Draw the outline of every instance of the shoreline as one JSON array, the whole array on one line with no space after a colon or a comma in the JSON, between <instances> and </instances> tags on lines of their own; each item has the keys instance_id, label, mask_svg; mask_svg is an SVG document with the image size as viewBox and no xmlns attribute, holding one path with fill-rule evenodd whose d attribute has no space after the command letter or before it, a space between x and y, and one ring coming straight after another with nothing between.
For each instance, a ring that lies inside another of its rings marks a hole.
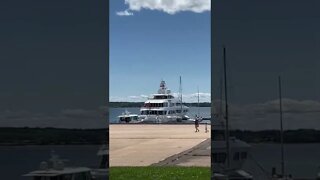
<instances>
[{"instance_id":1,"label":"shoreline","mask_svg":"<svg viewBox=\"0 0 320 180\"><path fill-rule=\"evenodd\" d=\"M47 145L96 145L101 144L109 139L109 128L93 129L76 129L54 128L48 128L6 127L0 127L0 146L8 146ZM279 131L277 130L249 131L233 130L229 134L250 144L280 144L279 135ZM304 129L297 130L285 130L285 144L313 144L320 143L320 130ZM194 128L194 124L110 124L110 127L124 127L126 126L135 128L142 127L150 127L154 126L161 127L169 126L173 127L177 130L184 126L190 126L191 129ZM204 129L205 124L200 124L200 130ZM210 123L207 128L211 128Z\"/></svg>"}]
</instances>

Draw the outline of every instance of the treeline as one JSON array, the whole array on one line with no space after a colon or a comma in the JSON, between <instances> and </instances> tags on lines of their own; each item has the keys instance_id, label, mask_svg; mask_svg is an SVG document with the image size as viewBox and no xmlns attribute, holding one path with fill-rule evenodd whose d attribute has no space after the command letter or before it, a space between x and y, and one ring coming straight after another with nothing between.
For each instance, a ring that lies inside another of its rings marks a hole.
<instances>
[{"instance_id":1,"label":"treeline","mask_svg":"<svg viewBox=\"0 0 320 180\"><path fill-rule=\"evenodd\" d=\"M144 102L110 102L109 105L112 108L117 108L134 107L139 107L143 106ZM207 102L201 102L200 104L199 102L199 107L211 107L211 103ZM183 103L187 106L193 107L191 106L197 107L198 105L198 103Z\"/></svg>"},{"instance_id":2,"label":"treeline","mask_svg":"<svg viewBox=\"0 0 320 180\"><path fill-rule=\"evenodd\" d=\"M235 130L230 132L230 135L238 138L249 143L280 143L280 134L279 130L274 130L252 131L247 131ZM297 130L286 130L283 135L285 144L286 143L320 143L320 132L319 130L307 129L301 129Z\"/></svg>"},{"instance_id":3,"label":"treeline","mask_svg":"<svg viewBox=\"0 0 320 180\"><path fill-rule=\"evenodd\" d=\"M0 145L61 145L70 144L68 145L75 144L73 145L80 144L101 144L106 141L109 137L109 133L108 133L107 129L69 129L47 128L0 128Z\"/></svg>"},{"instance_id":4,"label":"treeline","mask_svg":"<svg viewBox=\"0 0 320 180\"><path fill-rule=\"evenodd\" d=\"M48 128L7 128L3 127L5 128L0 128L0 145L68 145L101 144L105 142L109 139L108 129L70 129ZM277 130L251 131L234 130L230 131L230 135L249 143L280 143L280 132ZM320 130L304 129L300 129L298 130L288 130L284 132L284 143L320 143Z\"/></svg>"}]
</instances>

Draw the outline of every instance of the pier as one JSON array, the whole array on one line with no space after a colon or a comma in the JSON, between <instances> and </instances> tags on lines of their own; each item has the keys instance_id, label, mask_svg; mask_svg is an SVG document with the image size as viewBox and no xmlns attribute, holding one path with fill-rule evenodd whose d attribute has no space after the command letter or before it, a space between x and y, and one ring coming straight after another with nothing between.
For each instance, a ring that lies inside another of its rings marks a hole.
<instances>
[{"instance_id":1,"label":"pier","mask_svg":"<svg viewBox=\"0 0 320 180\"><path fill-rule=\"evenodd\" d=\"M210 167L210 139L210 126L208 126L208 132L205 134L205 125L199 125L200 132L195 133L195 128L193 124L181 125L182 124L177 125L159 124L155 125L151 124L113 124L109 126L110 138L110 166L138 166L161 165L201 166ZM173 163L167 164L168 160Z\"/></svg>"}]
</instances>

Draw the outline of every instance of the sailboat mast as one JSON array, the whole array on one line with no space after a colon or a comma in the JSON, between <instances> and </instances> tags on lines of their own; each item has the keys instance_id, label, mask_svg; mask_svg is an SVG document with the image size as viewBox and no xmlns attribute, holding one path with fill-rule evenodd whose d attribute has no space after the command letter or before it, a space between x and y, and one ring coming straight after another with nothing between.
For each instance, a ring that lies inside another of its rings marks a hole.
<instances>
[{"instance_id":1,"label":"sailboat mast","mask_svg":"<svg viewBox=\"0 0 320 180\"><path fill-rule=\"evenodd\" d=\"M229 170L230 166L230 152L229 135L229 129L228 112L228 104L227 87L227 78L226 61L226 49L224 46L223 51L224 68L224 81L225 97L225 109L226 113L225 117L226 123L226 138L227 158L227 167Z\"/></svg>"},{"instance_id":2,"label":"sailboat mast","mask_svg":"<svg viewBox=\"0 0 320 180\"><path fill-rule=\"evenodd\" d=\"M181 112L180 110L181 117L182 119L182 82L181 77L180 75L180 80L179 85L180 83L179 87L180 86L179 88L180 92L180 104Z\"/></svg>"},{"instance_id":3,"label":"sailboat mast","mask_svg":"<svg viewBox=\"0 0 320 180\"><path fill-rule=\"evenodd\" d=\"M220 83L220 107L219 111L220 117L219 115L219 119L222 123L223 115L223 76L222 78L223 74L221 72Z\"/></svg>"},{"instance_id":4,"label":"sailboat mast","mask_svg":"<svg viewBox=\"0 0 320 180\"><path fill-rule=\"evenodd\" d=\"M284 145L283 130L283 126L282 109L282 101L281 84L281 78L279 75L278 79L279 87L279 98L280 114L280 132L281 148L281 173L283 178L284 176L285 171L284 168L285 167L284 160Z\"/></svg>"},{"instance_id":5,"label":"sailboat mast","mask_svg":"<svg viewBox=\"0 0 320 180\"><path fill-rule=\"evenodd\" d=\"M199 107L200 107L199 104L199 88L197 86L198 96L198 116L200 116Z\"/></svg>"}]
</instances>

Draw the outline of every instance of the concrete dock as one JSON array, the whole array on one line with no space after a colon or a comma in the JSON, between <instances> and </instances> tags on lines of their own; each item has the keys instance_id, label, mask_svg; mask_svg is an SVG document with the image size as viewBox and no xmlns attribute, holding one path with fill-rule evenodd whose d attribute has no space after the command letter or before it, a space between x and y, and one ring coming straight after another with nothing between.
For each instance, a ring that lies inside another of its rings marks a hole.
<instances>
[{"instance_id":1,"label":"concrete dock","mask_svg":"<svg viewBox=\"0 0 320 180\"><path fill-rule=\"evenodd\" d=\"M168 165L197 166L210 166L210 141L207 139L210 138L210 126L208 125L209 132L205 134L205 125L199 125L200 132L195 133L194 125L170 125L158 124L154 125L148 124L114 124L109 126L110 140L110 166L142 166L157 165L165 164L162 162L174 162L171 164L165 163ZM179 161L169 160L177 157L179 157ZM197 158L196 154L200 152L201 152Z\"/></svg>"}]
</instances>

